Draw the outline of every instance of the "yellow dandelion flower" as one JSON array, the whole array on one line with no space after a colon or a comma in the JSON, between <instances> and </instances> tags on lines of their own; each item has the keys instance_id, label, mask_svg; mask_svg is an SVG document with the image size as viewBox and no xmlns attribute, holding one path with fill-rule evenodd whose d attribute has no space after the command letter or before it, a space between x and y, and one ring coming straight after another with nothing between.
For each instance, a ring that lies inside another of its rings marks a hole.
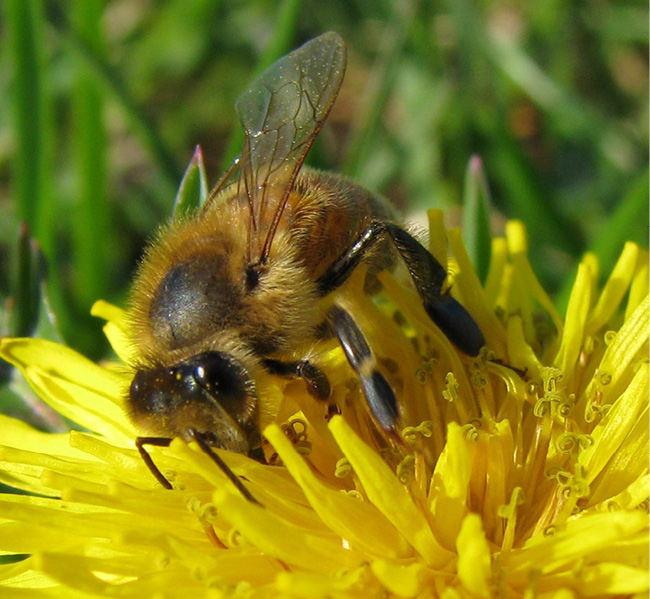
<instances>
[{"instance_id":1,"label":"yellow dandelion flower","mask_svg":"<svg viewBox=\"0 0 650 599\"><path fill-rule=\"evenodd\" d=\"M452 254L453 289L484 331L488 347L474 360L458 353L428 318L416 293L383 272L380 301L363 294L363 276L352 277L340 298L366 335L400 400L403 446L390 445L377 431L341 349L328 340L316 347L342 413L326 421L326 408L311 400L301 381L264 380L261 392L280 406L278 420L265 427L267 466L238 454L217 450L262 506L247 501L205 454L177 439L167 448L152 448L153 459L175 488L166 491L152 476L133 445L137 432L123 410L129 370L117 364L96 365L66 347L36 339L3 339L0 356L17 366L41 398L83 430L47 435L9 417L1 416L0 482L29 493L0 495L0 553L14 558L0 566L0 597L166 597L427 598L606 597L643 596L648 590L648 255L629 243L604 287L598 290L596 257L588 256L581 262L564 319L556 310L528 264L523 226L510 222L504 238L494 239L492 266L484 289L474 274L457 231L447 232ZM105 331L121 361L132 362L123 311L99 302L93 312L107 319ZM431 215L437 259L447 264L440 214Z\"/></svg>"}]
</instances>

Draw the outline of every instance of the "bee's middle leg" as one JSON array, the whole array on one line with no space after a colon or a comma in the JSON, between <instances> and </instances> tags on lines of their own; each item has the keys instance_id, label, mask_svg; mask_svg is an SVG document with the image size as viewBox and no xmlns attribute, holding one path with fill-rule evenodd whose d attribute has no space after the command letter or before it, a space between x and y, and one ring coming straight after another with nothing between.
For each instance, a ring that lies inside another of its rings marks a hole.
<instances>
[{"instance_id":1,"label":"bee's middle leg","mask_svg":"<svg viewBox=\"0 0 650 599\"><path fill-rule=\"evenodd\" d=\"M349 363L359 377L366 401L372 413L380 427L395 440L399 437L397 429L399 414L398 403L393 390L384 376L376 367L376 360L363 334L349 313L339 306L333 306L328 313L328 322L336 335L345 353Z\"/></svg>"},{"instance_id":2,"label":"bee's middle leg","mask_svg":"<svg viewBox=\"0 0 650 599\"><path fill-rule=\"evenodd\" d=\"M327 377L319 368L307 360L291 361L286 362L273 359L265 359L264 363L267 369L273 374L286 378L300 378L304 380L309 394L320 401L327 401L331 395L331 386Z\"/></svg>"}]
</instances>

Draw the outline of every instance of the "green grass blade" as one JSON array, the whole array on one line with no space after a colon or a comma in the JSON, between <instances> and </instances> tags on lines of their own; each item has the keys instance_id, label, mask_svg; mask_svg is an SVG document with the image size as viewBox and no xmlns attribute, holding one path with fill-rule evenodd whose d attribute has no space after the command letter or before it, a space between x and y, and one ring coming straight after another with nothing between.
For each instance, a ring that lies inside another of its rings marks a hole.
<instances>
[{"instance_id":1,"label":"green grass blade","mask_svg":"<svg viewBox=\"0 0 650 599\"><path fill-rule=\"evenodd\" d=\"M103 118L104 98L96 79L88 67L88 63L75 54L75 81L72 100L73 125L75 132L72 139L75 156L77 186L73 216L73 245L76 297L82 311L86 314L93 302L106 295L108 284L107 274L111 245L114 238L111 234L110 215L107 192L107 141ZM74 4L72 17L78 36L102 58L103 48L101 29L102 3L80 2Z\"/></svg>"},{"instance_id":2,"label":"green grass blade","mask_svg":"<svg viewBox=\"0 0 650 599\"><path fill-rule=\"evenodd\" d=\"M43 8L41 0L8 0L5 5L6 28L11 62L14 66L13 75L13 92L12 96L16 146L13 168L13 194L17 207L18 218L29 224L32 234L38 238L48 255L52 255L52 236L50 168L52 129L50 99L46 92L44 77L44 59L42 50Z\"/></svg>"},{"instance_id":3,"label":"green grass blade","mask_svg":"<svg viewBox=\"0 0 650 599\"><path fill-rule=\"evenodd\" d=\"M648 240L649 207L648 203L649 193L648 168L646 167L634 180L618 206L605 223L604 228L595 238L591 245L591 251L595 253L601 262L603 272L609 272L615 264L626 241L634 241L647 248Z\"/></svg>"},{"instance_id":4,"label":"green grass blade","mask_svg":"<svg viewBox=\"0 0 650 599\"><path fill-rule=\"evenodd\" d=\"M375 84L371 86L370 96L367 100L366 109L360 112L360 119L353 129L342 164L342 170L346 175L364 181L363 170L374 144L383 118L385 106L389 98L394 85L409 27L412 21L413 15L412 11L403 11L399 13L395 8L396 16L386 25L387 33L382 36L383 47L380 51L380 57L373 69L372 78Z\"/></svg>"},{"instance_id":5,"label":"green grass blade","mask_svg":"<svg viewBox=\"0 0 650 599\"><path fill-rule=\"evenodd\" d=\"M509 217L520 219L529 226L530 244L532 248L540 248L544 246L553 246L575 257L582 251L584 242L578 229L573 228L564 216L554 207L551 193L533 172L529 160L522 152L516 141L502 123L492 123L493 128L488 134L494 141L491 152L485 155L486 169L494 179L499 181Z\"/></svg>"},{"instance_id":6,"label":"green grass blade","mask_svg":"<svg viewBox=\"0 0 650 599\"><path fill-rule=\"evenodd\" d=\"M469 161L465 177L462 224L463 241L472 262L481 281L485 282L489 267L491 251L491 235L489 218L490 210L490 193L481 158L474 155Z\"/></svg>"},{"instance_id":7,"label":"green grass blade","mask_svg":"<svg viewBox=\"0 0 650 599\"><path fill-rule=\"evenodd\" d=\"M19 337L32 335L38 321L42 272L44 264L42 254L29 234L28 227L24 224L20 227L14 264L13 283L10 295L10 322L9 333L13 336Z\"/></svg>"},{"instance_id":8,"label":"green grass blade","mask_svg":"<svg viewBox=\"0 0 650 599\"><path fill-rule=\"evenodd\" d=\"M648 203L649 191L649 172L647 166L644 171L636 177L617 208L605 221L604 228L595 237L588 250L596 255L599 259L601 276L608 274L618 259L626 241L635 241L643 248L648 248L648 238L647 225L650 216ZM567 305L571 290L574 282L573 277L568 277L564 285L557 295L557 304L563 307Z\"/></svg>"}]
</instances>

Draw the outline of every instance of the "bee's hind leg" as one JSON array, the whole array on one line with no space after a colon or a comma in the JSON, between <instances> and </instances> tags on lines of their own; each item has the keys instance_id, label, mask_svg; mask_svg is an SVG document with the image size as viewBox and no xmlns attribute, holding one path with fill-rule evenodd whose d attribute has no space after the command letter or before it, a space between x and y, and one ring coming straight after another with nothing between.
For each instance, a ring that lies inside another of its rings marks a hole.
<instances>
[{"instance_id":1,"label":"bee's hind leg","mask_svg":"<svg viewBox=\"0 0 650 599\"><path fill-rule=\"evenodd\" d=\"M447 273L443 266L410 234L395 224L378 221L373 221L354 243L317 281L321 295L326 295L344 283L358 265L364 260L380 241L388 238L404 262L428 315L457 347L470 356L477 356L484 343L484 338L480 329L466 309L443 288Z\"/></svg>"},{"instance_id":2,"label":"bee's hind leg","mask_svg":"<svg viewBox=\"0 0 650 599\"><path fill-rule=\"evenodd\" d=\"M398 403L392 388L384 376L376 367L376 360L363 334L348 312L338 306L333 306L328 312L328 321L332 329L338 338L351 366L358 375L369 407L379 426L394 440L399 440L399 434L397 428L399 413Z\"/></svg>"}]
</instances>

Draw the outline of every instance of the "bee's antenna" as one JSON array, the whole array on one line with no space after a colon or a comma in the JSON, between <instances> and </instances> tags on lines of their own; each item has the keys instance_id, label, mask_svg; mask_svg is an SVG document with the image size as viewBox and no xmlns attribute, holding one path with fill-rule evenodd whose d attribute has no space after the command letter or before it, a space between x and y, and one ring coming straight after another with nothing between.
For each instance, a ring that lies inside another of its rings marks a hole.
<instances>
[{"instance_id":1,"label":"bee's antenna","mask_svg":"<svg viewBox=\"0 0 650 599\"><path fill-rule=\"evenodd\" d=\"M212 460L222 471L245 498L249 501L258 505L263 506L251 493L241 481L239 478L219 456L214 452L207 440L205 434L193 429L190 432L191 436L196 440L203 452L209 456ZM172 440L171 438L156 437L136 437L136 446L143 460L149 469L158 481L165 489L169 490L174 489L172 485L165 477L160 470L155 464L149 453L144 448L145 444L160 447L169 447Z\"/></svg>"},{"instance_id":2,"label":"bee's antenna","mask_svg":"<svg viewBox=\"0 0 650 599\"><path fill-rule=\"evenodd\" d=\"M261 503L255 498L238 477L213 449L207 440L205 434L193 429L191 432L193 437L197 442L199 446L212 460L222 471L245 498L249 501L263 507Z\"/></svg>"}]
</instances>

